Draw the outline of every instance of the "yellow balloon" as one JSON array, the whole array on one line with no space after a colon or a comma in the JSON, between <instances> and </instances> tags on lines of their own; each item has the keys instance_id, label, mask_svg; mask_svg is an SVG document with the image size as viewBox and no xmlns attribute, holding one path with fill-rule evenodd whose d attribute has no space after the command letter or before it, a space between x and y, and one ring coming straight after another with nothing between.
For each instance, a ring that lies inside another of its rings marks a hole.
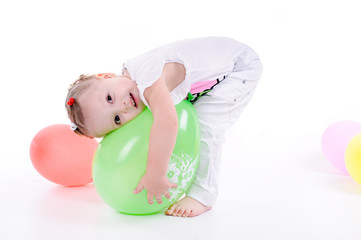
<instances>
[{"instance_id":1,"label":"yellow balloon","mask_svg":"<svg viewBox=\"0 0 361 240\"><path fill-rule=\"evenodd\" d=\"M360 184L361 184L361 133L359 133L351 139L347 146L345 154L345 159L346 167L350 175L354 180Z\"/></svg>"}]
</instances>

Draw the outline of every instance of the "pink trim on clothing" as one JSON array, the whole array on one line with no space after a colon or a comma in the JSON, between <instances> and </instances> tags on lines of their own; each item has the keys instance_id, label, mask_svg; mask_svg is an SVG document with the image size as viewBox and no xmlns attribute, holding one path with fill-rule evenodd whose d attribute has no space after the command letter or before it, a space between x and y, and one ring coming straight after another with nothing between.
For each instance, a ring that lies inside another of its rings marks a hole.
<instances>
[{"instance_id":1,"label":"pink trim on clothing","mask_svg":"<svg viewBox=\"0 0 361 240\"><path fill-rule=\"evenodd\" d=\"M190 93L193 94L200 93L208 89L212 89L210 88L217 84L217 80L212 80L214 81L200 81L195 83L191 85L191 88Z\"/></svg>"}]
</instances>

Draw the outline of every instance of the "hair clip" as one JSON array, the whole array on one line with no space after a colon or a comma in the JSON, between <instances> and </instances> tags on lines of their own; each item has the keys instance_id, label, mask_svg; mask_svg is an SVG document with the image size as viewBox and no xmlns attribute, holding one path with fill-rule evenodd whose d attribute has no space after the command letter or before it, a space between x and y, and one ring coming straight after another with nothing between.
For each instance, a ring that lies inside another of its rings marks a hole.
<instances>
[{"instance_id":1,"label":"hair clip","mask_svg":"<svg viewBox=\"0 0 361 240\"><path fill-rule=\"evenodd\" d=\"M72 106L74 104L75 100L72 96L67 103L68 105Z\"/></svg>"},{"instance_id":2,"label":"hair clip","mask_svg":"<svg viewBox=\"0 0 361 240\"><path fill-rule=\"evenodd\" d=\"M96 74L96 78L99 79L108 79L116 76L116 74L114 73L99 73L101 74Z\"/></svg>"},{"instance_id":3,"label":"hair clip","mask_svg":"<svg viewBox=\"0 0 361 240\"><path fill-rule=\"evenodd\" d=\"M74 131L78 128L76 124L72 122L71 123L70 129Z\"/></svg>"}]
</instances>

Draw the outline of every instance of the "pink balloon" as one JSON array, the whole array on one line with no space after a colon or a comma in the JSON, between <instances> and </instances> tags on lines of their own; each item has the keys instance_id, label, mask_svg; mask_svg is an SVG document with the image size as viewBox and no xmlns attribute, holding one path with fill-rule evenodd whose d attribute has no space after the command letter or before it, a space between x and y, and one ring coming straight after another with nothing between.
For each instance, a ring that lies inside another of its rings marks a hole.
<instances>
[{"instance_id":1,"label":"pink balloon","mask_svg":"<svg viewBox=\"0 0 361 240\"><path fill-rule=\"evenodd\" d=\"M361 132L361 123L356 122L347 120L339 121L332 124L324 131L322 138L322 148L325 155L329 162L338 169L348 174L345 163L345 152L348 144L352 138L356 135Z\"/></svg>"},{"instance_id":2,"label":"pink balloon","mask_svg":"<svg viewBox=\"0 0 361 240\"><path fill-rule=\"evenodd\" d=\"M55 124L47 127L38 132L33 139L30 146L30 157L34 167L42 176L52 182L66 186L80 186L92 182L92 159L98 144L97 140L77 135L70 129L70 125L60 124Z\"/></svg>"}]
</instances>

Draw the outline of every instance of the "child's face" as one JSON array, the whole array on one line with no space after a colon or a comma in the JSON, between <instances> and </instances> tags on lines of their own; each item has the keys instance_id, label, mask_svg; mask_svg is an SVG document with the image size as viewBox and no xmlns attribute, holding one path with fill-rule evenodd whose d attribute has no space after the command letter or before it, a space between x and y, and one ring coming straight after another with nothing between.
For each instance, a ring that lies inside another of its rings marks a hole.
<instances>
[{"instance_id":1,"label":"child's face","mask_svg":"<svg viewBox=\"0 0 361 240\"><path fill-rule=\"evenodd\" d=\"M89 89L80 96L78 100L82 108L89 137L101 137L110 132L120 127L134 118L141 113L145 106L139 96L139 91L135 82L128 78L123 76L118 76L107 79L96 79Z\"/></svg>"}]
</instances>

